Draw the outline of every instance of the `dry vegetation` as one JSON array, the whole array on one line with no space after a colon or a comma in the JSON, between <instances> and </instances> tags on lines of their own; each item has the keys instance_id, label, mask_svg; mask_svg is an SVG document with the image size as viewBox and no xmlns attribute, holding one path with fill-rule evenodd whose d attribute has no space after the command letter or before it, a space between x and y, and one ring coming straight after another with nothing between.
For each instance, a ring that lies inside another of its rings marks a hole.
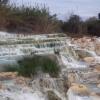
<instances>
[{"instance_id":1,"label":"dry vegetation","mask_svg":"<svg viewBox=\"0 0 100 100\"><path fill-rule=\"evenodd\" d=\"M6 3L10 0L0 0L0 29L12 32L22 33L45 33L62 32L69 33L69 35L76 35L74 36L83 35L95 35L100 36L100 14L98 14L99 18L97 18L93 17L88 19L89 20L83 21L80 17L80 16L72 14L69 19L64 22L60 20L58 20L56 14L55 15L51 15L49 11L46 7L40 8L37 6L30 8L32 7L24 7L26 6L18 7L9 5Z\"/></svg>"}]
</instances>

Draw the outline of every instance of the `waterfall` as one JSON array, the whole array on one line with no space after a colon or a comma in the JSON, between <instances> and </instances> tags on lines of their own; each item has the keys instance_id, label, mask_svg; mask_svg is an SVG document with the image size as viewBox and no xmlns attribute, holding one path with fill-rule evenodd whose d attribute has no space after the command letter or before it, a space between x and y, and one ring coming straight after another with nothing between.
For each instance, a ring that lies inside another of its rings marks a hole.
<instances>
[{"instance_id":1,"label":"waterfall","mask_svg":"<svg viewBox=\"0 0 100 100\"><path fill-rule=\"evenodd\" d=\"M44 54L54 54L54 50L56 49L58 50L59 48L59 55L57 55L57 57L60 67L61 71L59 75L59 77L55 78L49 76L49 74L45 73L40 74L32 79L26 82L26 79L18 79L16 78L20 78L18 76L13 79L4 81L0 81L0 88L2 87L4 89L0 89L0 96L0 100L48 100L48 92L52 92L55 97L60 98L59 100L67 100L67 95L66 95L68 87L67 88L68 78L68 74L70 71L74 73L75 73L75 83L76 81L78 82L82 80L75 72L80 71L78 72L89 71L87 70L93 62L93 64L100 64L100 58L98 50L96 50L95 52L95 43L90 43L92 48L88 49L89 47L87 46L83 48L83 47L82 43L77 43L74 39L74 43L71 38L67 37L58 37L53 38L53 36L41 35L36 35L36 38L33 37L35 36L29 36L25 37L23 36L20 42L25 39L28 39L28 42L32 42L28 44L26 42L21 44L20 43L19 44L20 37L12 36L15 40L13 40L15 44L14 44L10 45L0 45L0 64L4 64L3 60L4 61L10 62L15 61L20 58L24 55L29 55L34 54L34 53L39 55ZM84 59L88 60L86 59L92 60L89 58L93 58L94 60L94 61L89 63L87 60L87 63ZM5 37L5 41L6 40L10 38L10 34L8 37ZM70 91L69 90L69 94L72 95ZM82 73L79 75L83 75L83 73ZM74 98L70 99L68 100L74 100L72 99ZM22 83L23 84L18 84L18 83ZM29 41L30 39L31 37L31 41ZM15 43L19 43L18 45ZM78 100L77 97L76 100Z\"/></svg>"}]
</instances>

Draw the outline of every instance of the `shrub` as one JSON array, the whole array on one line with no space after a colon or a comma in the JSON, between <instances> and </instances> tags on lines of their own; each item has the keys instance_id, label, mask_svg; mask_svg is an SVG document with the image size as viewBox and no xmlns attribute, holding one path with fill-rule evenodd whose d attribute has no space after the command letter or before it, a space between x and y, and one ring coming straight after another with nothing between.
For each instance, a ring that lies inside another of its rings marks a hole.
<instances>
[{"instance_id":1,"label":"shrub","mask_svg":"<svg viewBox=\"0 0 100 100\"><path fill-rule=\"evenodd\" d=\"M0 28L4 27L2 28L4 28L8 31L12 32L16 32L20 33L18 32L30 33L34 32L35 33L46 33L57 32L59 29L59 23L56 17L56 15L50 15L49 10L47 8L43 7L44 8L39 8L38 6L32 7L25 7L24 5L21 7L12 6L8 5L3 5L1 6L0 7Z\"/></svg>"},{"instance_id":2,"label":"shrub","mask_svg":"<svg viewBox=\"0 0 100 100\"><path fill-rule=\"evenodd\" d=\"M30 77L35 75L40 70L44 72L44 73L48 73L51 75L49 76L56 77L57 77L59 72L59 67L56 60L54 60L46 56L35 56L31 57L26 57L21 60L18 61L18 67L17 65L16 70L15 70L15 66L13 69L12 67L7 69L10 71L16 71L20 74L18 75L21 75L26 77Z\"/></svg>"}]
</instances>

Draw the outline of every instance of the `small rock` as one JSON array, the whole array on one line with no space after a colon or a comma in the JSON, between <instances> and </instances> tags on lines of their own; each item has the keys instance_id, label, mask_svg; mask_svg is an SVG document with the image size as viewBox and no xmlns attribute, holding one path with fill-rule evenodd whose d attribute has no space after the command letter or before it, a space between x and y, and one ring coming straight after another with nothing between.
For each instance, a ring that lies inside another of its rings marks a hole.
<instances>
[{"instance_id":1,"label":"small rock","mask_svg":"<svg viewBox=\"0 0 100 100\"><path fill-rule=\"evenodd\" d=\"M4 90L5 88L5 86L2 86L4 85L0 83L0 90Z\"/></svg>"},{"instance_id":2,"label":"small rock","mask_svg":"<svg viewBox=\"0 0 100 100\"><path fill-rule=\"evenodd\" d=\"M5 80L12 79L16 78L17 74L17 72L1 72L0 75L0 80Z\"/></svg>"},{"instance_id":3,"label":"small rock","mask_svg":"<svg viewBox=\"0 0 100 100\"><path fill-rule=\"evenodd\" d=\"M94 66L95 69L94 70L98 72L100 72L100 64L98 64Z\"/></svg>"},{"instance_id":4,"label":"small rock","mask_svg":"<svg viewBox=\"0 0 100 100\"><path fill-rule=\"evenodd\" d=\"M56 95L53 91L47 91L48 99L49 100L61 100L61 98Z\"/></svg>"},{"instance_id":5,"label":"small rock","mask_svg":"<svg viewBox=\"0 0 100 100\"><path fill-rule=\"evenodd\" d=\"M86 57L85 56L84 61L88 63L92 63L95 62L95 58L93 57Z\"/></svg>"},{"instance_id":6,"label":"small rock","mask_svg":"<svg viewBox=\"0 0 100 100\"><path fill-rule=\"evenodd\" d=\"M95 44L95 48L96 54L100 56L100 40L97 40Z\"/></svg>"},{"instance_id":7,"label":"small rock","mask_svg":"<svg viewBox=\"0 0 100 100\"><path fill-rule=\"evenodd\" d=\"M100 84L98 84L97 87L100 88Z\"/></svg>"},{"instance_id":8,"label":"small rock","mask_svg":"<svg viewBox=\"0 0 100 100\"><path fill-rule=\"evenodd\" d=\"M30 79L22 77L17 77L15 80L15 84L24 85L22 86L27 86L28 84L28 80Z\"/></svg>"}]
</instances>

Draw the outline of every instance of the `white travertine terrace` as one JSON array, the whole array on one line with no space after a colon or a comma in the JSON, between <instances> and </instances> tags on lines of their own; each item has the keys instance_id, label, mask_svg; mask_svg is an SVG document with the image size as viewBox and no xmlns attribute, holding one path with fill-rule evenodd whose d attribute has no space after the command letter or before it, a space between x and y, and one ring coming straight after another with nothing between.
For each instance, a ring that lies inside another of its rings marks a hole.
<instances>
[{"instance_id":1,"label":"white travertine terrace","mask_svg":"<svg viewBox=\"0 0 100 100\"><path fill-rule=\"evenodd\" d=\"M15 61L21 57L29 55L39 54L54 54L55 50L60 50L59 55L56 55L60 66L61 70L60 74L58 78L53 78L48 75L49 74L43 74L45 73L40 74L27 85L29 87L31 83L31 88L27 87L27 90L26 87L26 78L25 79L18 77L13 73L1 73L1 79L4 79L4 81L0 81L1 83L1 88L5 87L5 90L1 89L0 94L0 100L7 100L7 98L10 100L48 100L47 95L48 94L46 94L48 90L53 91L56 96L62 99L59 100L100 100L100 49L100 38L96 37L92 37L72 38L66 37L66 35L64 34L54 34L34 35L15 34L11 34L4 32L0 32L0 64L4 61L12 62L15 58ZM14 78L8 81L5 79L9 77L8 76ZM66 91L67 85L70 87L68 91ZM23 83L19 85L18 83ZM16 85L16 81L17 79L17 83ZM0 68L2 67L1 65Z\"/></svg>"},{"instance_id":2,"label":"white travertine terrace","mask_svg":"<svg viewBox=\"0 0 100 100\"><path fill-rule=\"evenodd\" d=\"M50 54L55 52L53 51L58 49L60 50L66 43L66 39L65 34L50 34L38 35L34 35L30 34L32 35L18 34L12 34L14 33L10 34L5 32L0 32L0 61L1 59L10 58L10 60L13 56L13 59L17 57L18 56L22 56L36 54Z\"/></svg>"}]
</instances>

